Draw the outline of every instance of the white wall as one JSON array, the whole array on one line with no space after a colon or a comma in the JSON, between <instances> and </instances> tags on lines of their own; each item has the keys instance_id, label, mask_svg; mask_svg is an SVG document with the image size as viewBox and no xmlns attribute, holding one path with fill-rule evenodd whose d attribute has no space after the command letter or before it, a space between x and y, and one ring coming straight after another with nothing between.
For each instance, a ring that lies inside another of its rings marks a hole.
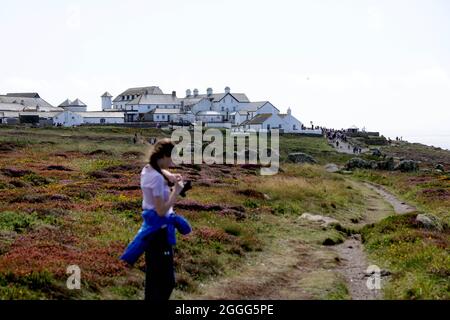
<instances>
[{"instance_id":1,"label":"white wall","mask_svg":"<svg viewBox=\"0 0 450 320\"><path fill-rule=\"evenodd\" d=\"M231 94L227 94L220 102L214 102L213 105L213 110L215 111L222 112L226 113L226 112L230 113L239 110L239 103Z\"/></svg>"},{"instance_id":2,"label":"white wall","mask_svg":"<svg viewBox=\"0 0 450 320\"><path fill-rule=\"evenodd\" d=\"M202 111L210 111L212 106L212 102L207 99L203 99L196 104L192 106L191 110L193 114L195 114Z\"/></svg>"},{"instance_id":3,"label":"white wall","mask_svg":"<svg viewBox=\"0 0 450 320\"><path fill-rule=\"evenodd\" d=\"M197 116L195 117L196 121L200 121L204 123L215 122L221 122L223 121L223 117L222 116L212 115L200 115L202 116Z\"/></svg>"},{"instance_id":4,"label":"white wall","mask_svg":"<svg viewBox=\"0 0 450 320\"><path fill-rule=\"evenodd\" d=\"M294 133L296 132L300 132L302 127L302 123L294 117L293 116L288 114L288 115L284 117L284 119L285 125L283 126L284 132L290 132ZM294 130L294 126L295 124L295 128Z\"/></svg>"},{"instance_id":5,"label":"white wall","mask_svg":"<svg viewBox=\"0 0 450 320\"><path fill-rule=\"evenodd\" d=\"M60 124L67 127L76 126L80 126L83 122L83 117L77 114L70 111L66 111L59 114L53 118L53 124L55 125Z\"/></svg>"},{"instance_id":6,"label":"white wall","mask_svg":"<svg viewBox=\"0 0 450 320\"><path fill-rule=\"evenodd\" d=\"M105 124L117 124L124 123L124 118L110 118L104 117L100 118L88 117L90 118L85 117L87 118L83 118L83 123L88 124L101 124L101 119L105 119Z\"/></svg>"}]
</instances>

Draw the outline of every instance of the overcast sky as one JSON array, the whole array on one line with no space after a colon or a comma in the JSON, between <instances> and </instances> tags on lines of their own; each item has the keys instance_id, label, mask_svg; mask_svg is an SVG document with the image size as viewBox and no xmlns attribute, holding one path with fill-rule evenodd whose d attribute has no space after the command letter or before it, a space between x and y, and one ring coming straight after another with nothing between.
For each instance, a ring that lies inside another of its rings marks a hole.
<instances>
[{"instance_id":1,"label":"overcast sky","mask_svg":"<svg viewBox=\"0 0 450 320\"><path fill-rule=\"evenodd\" d=\"M23 91L37 91L50 103L57 105L67 98L80 98L93 110L100 109L100 95L107 91L115 96L128 87L157 85L166 93L175 90L180 98L188 88L205 92L208 86L222 93L225 86L230 86L233 92L244 92L253 101L269 100L283 112L290 106L301 122L339 128L354 125L380 131L388 136L421 137L432 135L450 136L450 0L390 0L386 1L364 0L324 0L294 1L233 0L97 1L40 1L2 0L0 15L0 93Z\"/></svg>"}]
</instances>

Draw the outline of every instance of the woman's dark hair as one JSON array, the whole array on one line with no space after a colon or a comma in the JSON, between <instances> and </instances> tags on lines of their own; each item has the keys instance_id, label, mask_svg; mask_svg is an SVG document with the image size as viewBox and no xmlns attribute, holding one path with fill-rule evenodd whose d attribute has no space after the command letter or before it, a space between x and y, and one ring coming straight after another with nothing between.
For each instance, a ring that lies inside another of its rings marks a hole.
<instances>
[{"instance_id":1,"label":"woman's dark hair","mask_svg":"<svg viewBox=\"0 0 450 320\"><path fill-rule=\"evenodd\" d=\"M154 145L149 158L149 164L157 171L168 181L169 185L171 184L162 172L158 164L158 160L163 158L164 157L170 157L172 153L173 148L176 146L174 144L170 139L167 138L160 140Z\"/></svg>"}]
</instances>

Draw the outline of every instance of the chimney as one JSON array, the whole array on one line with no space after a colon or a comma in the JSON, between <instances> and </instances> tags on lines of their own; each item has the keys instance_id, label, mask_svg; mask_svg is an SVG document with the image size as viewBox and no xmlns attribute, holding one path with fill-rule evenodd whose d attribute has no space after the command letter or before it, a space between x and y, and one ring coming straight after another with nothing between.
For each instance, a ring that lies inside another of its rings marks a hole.
<instances>
[{"instance_id":1,"label":"chimney","mask_svg":"<svg viewBox=\"0 0 450 320\"><path fill-rule=\"evenodd\" d=\"M198 89L194 89L193 93L194 91L194 97L197 97L198 95L198 91L199 93Z\"/></svg>"},{"instance_id":2,"label":"chimney","mask_svg":"<svg viewBox=\"0 0 450 320\"><path fill-rule=\"evenodd\" d=\"M172 91L172 97L175 98L176 96L176 91Z\"/></svg>"},{"instance_id":3,"label":"chimney","mask_svg":"<svg viewBox=\"0 0 450 320\"><path fill-rule=\"evenodd\" d=\"M192 90L188 89L186 91L186 97L187 97L191 96L191 91Z\"/></svg>"},{"instance_id":4,"label":"chimney","mask_svg":"<svg viewBox=\"0 0 450 320\"><path fill-rule=\"evenodd\" d=\"M213 89L211 88L207 88L207 95L210 96L212 95L213 91Z\"/></svg>"},{"instance_id":5,"label":"chimney","mask_svg":"<svg viewBox=\"0 0 450 320\"><path fill-rule=\"evenodd\" d=\"M228 87L225 87L225 93L228 93L226 94L230 93L230 87L226 86Z\"/></svg>"},{"instance_id":6,"label":"chimney","mask_svg":"<svg viewBox=\"0 0 450 320\"><path fill-rule=\"evenodd\" d=\"M287 110L287 114L290 115L291 115L291 110L290 106Z\"/></svg>"}]
</instances>

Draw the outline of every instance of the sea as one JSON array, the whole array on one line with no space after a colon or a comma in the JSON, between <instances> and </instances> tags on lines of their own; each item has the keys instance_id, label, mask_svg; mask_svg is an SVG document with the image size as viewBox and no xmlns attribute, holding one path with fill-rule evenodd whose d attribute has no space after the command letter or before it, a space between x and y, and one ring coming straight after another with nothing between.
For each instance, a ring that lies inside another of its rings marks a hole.
<instances>
[{"instance_id":1,"label":"sea","mask_svg":"<svg viewBox=\"0 0 450 320\"><path fill-rule=\"evenodd\" d=\"M432 135L410 136L403 136L403 140L405 140L412 143L419 143L435 147L439 147L450 151L450 134L442 134L438 135Z\"/></svg>"}]
</instances>

